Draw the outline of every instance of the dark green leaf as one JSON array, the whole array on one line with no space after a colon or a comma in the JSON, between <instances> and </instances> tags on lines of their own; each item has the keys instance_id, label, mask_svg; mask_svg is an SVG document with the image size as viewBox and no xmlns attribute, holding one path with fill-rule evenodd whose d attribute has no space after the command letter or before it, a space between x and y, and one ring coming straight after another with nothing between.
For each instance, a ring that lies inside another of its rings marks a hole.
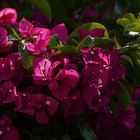
<instances>
[{"instance_id":1,"label":"dark green leaf","mask_svg":"<svg viewBox=\"0 0 140 140\"><path fill-rule=\"evenodd\" d=\"M25 68L28 70L32 67L33 60L34 56L33 56L25 49L23 45L20 45L18 48L20 53L21 53L22 58L22 62Z\"/></svg>"},{"instance_id":2,"label":"dark green leaf","mask_svg":"<svg viewBox=\"0 0 140 140\"><path fill-rule=\"evenodd\" d=\"M140 129L140 102L136 102L135 104L135 108L137 113L136 123L136 127Z\"/></svg>"},{"instance_id":3,"label":"dark green leaf","mask_svg":"<svg viewBox=\"0 0 140 140\"><path fill-rule=\"evenodd\" d=\"M48 0L24 0L36 6L39 10L43 12L43 14L49 18L51 18L51 8L48 2Z\"/></svg>"},{"instance_id":4,"label":"dark green leaf","mask_svg":"<svg viewBox=\"0 0 140 140\"><path fill-rule=\"evenodd\" d=\"M127 88L128 87L125 87L121 82L120 84L121 88L121 92L120 93L116 95L117 99L120 103L124 109L127 109L129 106L131 102L131 99L130 94Z\"/></svg>"},{"instance_id":5,"label":"dark green leaf","mask_svg":"<svg viewBox=\"0 0 140 140\"><path fill-rule=\"evenodd\" d=\"M63 54L68 54L72 55L77 54L76 49L76 47L74 46L60 46L57 50L56 54L60 54L58 55Z\"/></svg>"},{"instance_id":6,"label":"dark green leaf","mask_svg":"<svg viewBox=\"0 0 140 140\"><path fill-rule=\"evenodd\" d=\"M7 28L8 30L11 34L8 36L12 38L10 39L14 39L17 40L15 39L20 40L21 39L19 35L19 31L13 27L12 26L8 26Z\"/></svg>"},{"instance_id":7,"label":"dark green leaf","mask_svg":"<svg viewBox=\"0 0 140 140\"><path fill-rule=\"evenodd\" d=\"M57 47L58 45L62 45L61 44L59 41L58 35L53 35L51 38L50 42L47 48L52 49L58 48Z\"/></svg>"},{"instance_id":8,"label":"dark green leaf","mask_svg":"<svg viewBox=\"0 0 140 140\"><path fill-rule=\"evenodd\" d=\"M115 100L112 98L109 105L111 110L113 114L116 114L117 109L116 106L117 108Z\"/></svg>"},{"instance_id":9,"label":"dark green leaf","mask_svg":"<svg viewBox=\"0 0 140 140\"><path fill-rule=\"evenodd\" d=\"M82 48L89 47L93 46L93 45L95 41L93 40L95 39L90 36L88 36L84 38L79 44L77 48L78 50Z\"/></svg>"},{"instance_id":10,"label":"dark green leaf","mask_svg":"<svg viewBox=\"0 0 140 140\"><path fill-rule=\"evenodd\" d=\"M133 81L133 85L136 86L140 84L140 45L138 44L133 44L135 45L131 45L127 48L125 53L130 57L133 63L133 71L130 71L129 73L128 69L129 71L129 67L128 66L126 70L127 70L127 75L129 75L130 82Z\"/></svg>"},{"instance_id":11,"label":"dark green leaf","mask_svg":"<svg viewBox=\"0 0 140 140\"><path fill-rule=\"evenodd\" d=\"M88 125L81 117L77 117L76 121L80 129L80 132L84 139L87 140L97 140L97 138L95 134Z\"/></svg>"},{"instance_id":12,"label":"dark green leaf","mask_svg":"<svg viewBox=\"0 0 140 140\"><path fill-rule=\"evenodd\" d=\"M15 35L11 34L9 36L8 34L8 39L12 41L17 41L18 40L16 36L15 38Z\"/></svg>"}]
</instances>

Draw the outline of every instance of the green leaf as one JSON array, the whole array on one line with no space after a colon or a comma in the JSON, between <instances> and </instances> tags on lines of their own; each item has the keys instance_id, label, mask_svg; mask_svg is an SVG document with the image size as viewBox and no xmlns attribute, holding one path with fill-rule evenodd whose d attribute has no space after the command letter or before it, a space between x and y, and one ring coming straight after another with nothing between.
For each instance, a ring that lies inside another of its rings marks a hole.
<instances>
[{"instance_id":1,"label":"green leaf","mask_svg":"<svg viewBox=\"0 0 140 140\"><path fill-rule=\"evenodd\" d=\"M77 117L76 121L80 129L80 132L84 139L87 140L97 140L97 138L95 134L84 120L85 119L80 118L82 117Z\"/></svg>"},{"instance_id":2,"label":"green leaf","mask_svg":"<svg viewBox=\"0 0 140 140\"><path fill-rule=\"evenodd\" d=\"M8 26L7 28L10 33L11 33L8 37L15 40L21 40L20 36L19 35L19 31L13 27L12 26Z\"/></svg>"},{"instance_id":3,"label":"green leaf","mask_svg":"<svg viewBox=\"0 0 140 140\"><path fill-rule=\"evenodd\" d=\"M129 32L131 31L136 32L140 32L140 22L133 22L131 25L126 27L126 31Z\"/></svg>"},{"instance_id":4,"label":"green leaf","mask_svg":"<svg viewBox=\"0 0 140 140\"><path fill-rule=\"evenodd\" d=\"M129 20L125 18L120 18L117 20L117 24L118 24L125 28L127 26L130 24Z\"/></svg>"},{"instance_id":5,"label":"green leaf","mask_svg":"<svg viewBox=\"0 0 140 140\"><path fill-rule=\"evenodd\" d=\"M57 53L57 55L66 54L74 55L77 54L76 49L76 47L74 46L58 46L57 49L56 55Z\"/></svg>"},{"instance_id":6,"label":"green leaf","mask_svg":"<svg viewBox=\"0 0 140 140\"><path fill-rule=\"evenodd\" d=\"M108 49L106 48L111 48L113 43L114 42L110 39L104 38L105 37L99 38L101 37L97 38L94 38L90 36L85 37L82 41L81 41L77 47L77 51L78 50L82 48L88 48L86 47L90 48L97 47L102 47Z\"/></svg>"},{"instance_id":7,"label":"green leaf","mask_svg":"<svg viewBox=\"0 0 140 140\"><path fill-rule=\"evenodd\" d=\"M17 41L18 39L14 36L16 35L11 34L9 36L8 34L8 39L12 41Z\"/></svg>"},{"instance_id":8,"label":"green leaf","mask_svg":"<svg viewBox=\"0 0 140 140\"><path fill-rule=\"evenodd\" d=\"M129 13L125 14L121 19L120 17L117 21L118 25L119 24L125 28L126 27L132 26L131 25L132 23L137 22L137 20L135 16L131 13Z\"/></svg>"},{"instance_id":9,"label":"green leaf","mask_svg":"<svg viewBox=\"0 0 140 140\"><path fill-rule=\"evenodd\" d=\"M119 43L119 38L118 40L117 35L115 35L114 38L115 44L117 49L121 49L122 48L120 44Z\"/></svg>"},{"instance_id":10,"label":"green leaf","mask_svg":"<svg viewBox=\"0 0 140 140\"><path fill-rule=\"evenodd\" d=\"M112 98L109 104L109 106L113 114L116 114L117 109L116 102L113 98Z\"/></svg>"},{"instance_id":11,"label":"green leaf","mask_svg":"<svg viewBox=\"0 0 140 140\"><path fill-rule=\"evenodd\" d=\"M23 45L20 45L18 48L20 53L21 53L22 58L22 62L26 70L27 68L27 70L31 69L33 61L34 56L33 56L25 49Z\"/></svg>"},{"instance_id":12,"label":"green leaf","mask_svg":"<svg viewBox=\"0 0 140 140\"><path fill-rule=\"evenodd\" d=\"M128 13L123 16L123 17L129 20L130 23L135 22L137 22L137 20L135 16L133 15L135 14L129 13Z\"/></svg>"},{"instance_id":13,"label":"green leaf","mask_svg":"<svg viewBox=\"0 0 140 140\"><path fill-rule=\"evenodd\" d=\"M95 42L93 38L90 36L88 36L84 38L79 44L77 48L78 50L82 48L89 47L91 47L94 43Z\"/></svg>"},{"instance_id":14,"label":"green leaf","mask_svg":"<svg viewBox=\"0 0 140 140\"><path fill-rule=\"evenodd\" d=\"M93 22L89 23L83 24L77 28L70 34L70 38L79 38L79 32L78 34L79 29L86 29L87 31L91 31L90 30L98 28L103 29L105 30L104 35L104 37L108 38L109 36L109 35L106 28L101 24L100 23Z\"/></svg>"},{"instance_id":15,"label":"green leaf","mask_svg":"<svg viewBox=\"0 0 140 140\"><path fill-rule=\"evenodd\" d=\"M131 67L132 68L134 69L134 65L132 60L130 56L126 55L121 55L121 59L127 61L125 62L129 62L128 63Z\"/></svg>"},{"instance_id":16,"label":"green leaf","mask_svg":"<svg viewBox=\"0 0 140 140\"><path fill-rule=\"evenodd\" d=\"M137 113L136 123L136 127L140 129L140 102L136 102L135 104L135 108Z\"/></svg>"},{"instance_id":17,"label":"green leaf","mask_svg":"<svg viewBox=\"0 0 140 140\"><path fill-rule=\"evenodd\" d=\"M140 24L139 15L137 19L132 13L129 13L125 14L121 19L120 17L117 21L118 24L125 28L125 32L130 32L131 31L136 32L140 32Z\"/></svg>"},{"instance_id":18,"label":"green leaf","mask_svg":"<svg viewBox=\"0 0 140 140\"><path fill-rule=\"evenodd\" d=\"M140 11L138 14L137 20L138 19L139 22L140 20Z\"/></svg>"},{"instance_id":19,"label":"green leaf","mask_svg":"<svg viewBox=\"0 0 140 140\"><path fill-rule=\"evenodd\" d=\"M130 45L127 49L125 53L130 57L133 63L133 71L128 72L130 71L128 71L129 69L129 67L126 68L127 72L126 72L129 77L130 82L133 81L133 86L136 86L140 84L140 44L133 44L135 45Z\"/></svg>"},{"instance_id":20,"label":"green leaf","mask_svg":"<svg viewBox=\"0 0 140 140\"><path fill-rule=\"evenodd\" d=\"M60 45L62 44L59 42L59 40L58 35L55 35L51 36L51 39L49 44L47 48L50 49L55 49Z\"/></svg>"},{"instance_id":21,"label":"green leaf","mask_svg":"<svg viewBox=\"0 0 140 140\"><path fill-rule=\"evenodd\" d=\"M51 12L51 8L49 4L48 0L25 0L25 1L30 3L34 5L41 11L42 11L42 13L46 16L51 19L51 15L52 17Z\"/></svg>"},{"instance_id":22,"label":"green leaf","mask_svg":"<svg viewBox=\"0 0 140 140\"><path fill-rule=\"evenodd\" d=\"M128 90L127 87L125 87L121 82L120 84L121 88L121 92L120 93L116 95L117 100L118 100L124 109L127 109L129 106L131 102L131 98Z\"/></svg>"}]
</instances>

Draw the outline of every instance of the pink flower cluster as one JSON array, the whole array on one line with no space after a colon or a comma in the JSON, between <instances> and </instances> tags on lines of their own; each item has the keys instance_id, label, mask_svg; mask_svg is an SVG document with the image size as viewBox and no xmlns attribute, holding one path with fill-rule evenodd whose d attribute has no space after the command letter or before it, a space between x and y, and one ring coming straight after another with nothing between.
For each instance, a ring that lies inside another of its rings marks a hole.
<instances>
[{"instance_id":1,"label":"pink flower cluster","mask_svg":"<svg viewBox=\"0 0 140 140\"><path fill-rule=\"evenodd\" d=\"M15 10L10 8L6 8L0 11L0 60L0 106L2 107L9 104L14 104L13 112L20 112L35 117L38 123L43 124L49 124L55 115L56 116L60 114L66 116L64 117L78 115L89 109L89 110L97 112L102 108L108 106L111 97L120 91L119 83L125 76L125 68L121 63L119 54L113 47L109 50L98 47L92 48L81 48L77 55L64 54L58 55L56 49L51 49L48 47L52 37L58 34L59 44L68 44L69 38L68 31L63 23L58 25L51 29L46 28L36 27L30 22L24 18L17 22L17 15ZM10 119L6 116L0 116L0 140L7 140L12 139L16 140L20 138L17 131L11 124ZM30 70L26 69L22 62L22 54L17 47L22 46L22 49L27 51L33 58L32 66ZM86 31L84 28L78 31L79 35L82 39L88 35L95 37L100 37L104 36L104 30L98 28L91 31ZM15 40L9 37L14 34Z\"/></svg>"}]
</instances>

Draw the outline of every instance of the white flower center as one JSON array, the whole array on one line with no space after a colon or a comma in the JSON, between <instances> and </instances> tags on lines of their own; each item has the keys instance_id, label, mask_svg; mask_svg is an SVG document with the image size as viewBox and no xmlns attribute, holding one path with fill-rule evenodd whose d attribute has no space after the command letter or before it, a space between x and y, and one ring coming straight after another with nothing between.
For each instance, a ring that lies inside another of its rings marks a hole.
<instances>
[{"instance_id":1,"label":"white flower center","mask_svg":"<svg viewBox=\"0 0 140 140\"><path fill-rule=\"evenodd\" d=\"M50 105L51 102L48 100L46 101L46 105Z\"/></svg>"},{"instance_id":2,"label":"white flower center","mask_svg":"<svg viewBox=\"0 0 140 140\"><path fill-rule=\"evenodd\" d=\"M37 106L40 108L43 106L41 105Z\"/></svg>"},{"instance_id":3,"label":"white flower center","mask_svg":"<svg viewBox=\"0 0 140 140\"><path fill-rule=\"evenodd\" d=\"M102 73L104 71L101 69L98 70Z\"/></svg>"},{"instance_id":4,"label":"white flower center","mask_svg":"<svg viewBox=\"0 0 140 140\"><path fill-rule=\"evenodd\" d=\"M24 96L26 96L26 94L21 94Z\"/></svg>"},{"instance_id":5,"label":"white flower center","mask_svg":"<svg viewBox=\"0 0 140 140\"><path fill-rule=\"evenodd\" d=\"M94 55L96 53L93 51L91 51L90 54Z\"/></svg>"},{"instance_id":6,"label":"white flower center","mask_svg":"<svg viewBox=\"0 0 140 140\"><path fill-rule=\"evenodd\" d=\"M98 84L102 84L104 82L100 79L98 79Z\"/></svg>"},{"instance_id":7,"label":"white flower center","mask_svg":"<svg viewBox=\"0 0 140 140\"><path fill-rule=\"evenodd\" d=\"M0 135L4 134L3 133L0 129Z\"/></svg>"},{"instance_id":8,"label":"white flower center","mask_svg":"<svg viewBox=\"0 0 140 140\"><path fill-rule=\"evenodd\" d=\"M97 90L98 95L100 96L101 94L99 90Z\"/></svg>"},{"instance_id":9,"label":"white flower center","mask_svg":"<svg viewBox=\"0 0 140 140\"><path fill-rule=\"evenodd\" d=\"M44 71L45 70L44 66L42 66L40 67L41 71Z\"/></svg>"},{"instance_id":10,"label":"white flower center","mask_svg":"<svg viewBox=\"0 0 140 140\"><path fill-rule=\"evenodd\" d=\"M99 99L99 103L100 102L103 100Z\"/></svg>"},{"instance_id":11,"label":"white flower center","mask_svg":"<svg viewBox=\"0 0 140 140\"><path fill-rule=\"evenodd\" d=\"M12 93L12 90L11 89L7 90L11 93Z\"/></svg>"},{"instance_id":12,"label":"white flower center","mask_svg":"<svg viewBox=\"0 0 140 140\"><path fill-rule=\"evenodd\" d=\"M28 102L28 105L31 105L31 102Z\"/></svg>"},{"instance_id":13,"label":"white flower center","mask_svg":"<svg viewBox=\"0 0 140 140\"><path fill-rule=\"evenodd\" d=\"M9 127L6 128L8 132L9 130L10 132L10 128Z\"/></svg>"}]
</instances>

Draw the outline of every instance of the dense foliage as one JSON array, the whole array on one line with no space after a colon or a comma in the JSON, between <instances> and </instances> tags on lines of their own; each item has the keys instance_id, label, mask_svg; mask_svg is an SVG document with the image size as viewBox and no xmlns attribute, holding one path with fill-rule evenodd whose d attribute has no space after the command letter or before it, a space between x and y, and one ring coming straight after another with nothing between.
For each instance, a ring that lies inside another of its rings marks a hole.
<instances>
[{"instance_id":1,"label":"dense foliage","mask_svg":"<svg viewBox=\"0 0 140 140\"><path fill-rule=\"evenodd\" d=\"M66 1L62 0L58 1L52 0L2 0L0 14L0 140L85 140L139 140L140 138L140 54L140 16L138 13L140 9L140 4L139 0L135 0L135 4L130 0L76 0Z\"/></svg>"}]
</instances>

